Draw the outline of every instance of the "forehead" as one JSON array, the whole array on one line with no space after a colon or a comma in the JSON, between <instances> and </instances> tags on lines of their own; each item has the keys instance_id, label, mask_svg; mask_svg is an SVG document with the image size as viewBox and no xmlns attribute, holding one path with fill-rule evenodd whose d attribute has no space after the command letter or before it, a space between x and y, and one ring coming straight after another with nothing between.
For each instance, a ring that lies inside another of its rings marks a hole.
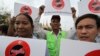
<instances>
[{"instance_id":1,"label":"forehead","mask_svg":"<svg viewBox=\"0 0 100 56\"><path fill-rule=\"evenodd\" d=\"M59 19L55 18L50 20L53 21L58 21L59 23Z\"/></svg>"},{"instance_id":2,"label":"forehead","mask_svg":"<svg viewBox=\"0 0 100 56\"><path fill-rule=\"evenodd\" d=\"M27 17L24 15L19 15L16 17L16 21L29 21Z\"/></svg>"},{"instance_id":3,"label":"forehead","mask_svg":"<svg viewBox=\"0 0 100 56\"><path fill-rule=\"evenodd\" d=\"M96 21L94 19L88 18L84 18L86 19L82 19L77 25L77 26L81 26L90 25L96 25Z\"/></svg>"}]
</instances>

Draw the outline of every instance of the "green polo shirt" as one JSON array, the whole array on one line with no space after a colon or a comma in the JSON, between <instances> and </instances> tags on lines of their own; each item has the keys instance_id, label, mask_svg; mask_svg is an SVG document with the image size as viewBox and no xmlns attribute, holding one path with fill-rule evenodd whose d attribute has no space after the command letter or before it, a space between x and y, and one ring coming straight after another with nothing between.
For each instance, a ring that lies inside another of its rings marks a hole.
<instances>
[{"instance_id":1,"label":"green polo shirt","mask_svg":"<svg viewBox=\"0 0 100 56\"><path fill-rule=\"evenodd\" d=\"M47 38L47 46L49 51L49 55L52 56L59 56L60 47L60 43L61 39L66 37L67 35L68 34L64 31L59 31L58 35L57 36L52 32L47 32L46 36Z\"/></svg>"}]
</instances>

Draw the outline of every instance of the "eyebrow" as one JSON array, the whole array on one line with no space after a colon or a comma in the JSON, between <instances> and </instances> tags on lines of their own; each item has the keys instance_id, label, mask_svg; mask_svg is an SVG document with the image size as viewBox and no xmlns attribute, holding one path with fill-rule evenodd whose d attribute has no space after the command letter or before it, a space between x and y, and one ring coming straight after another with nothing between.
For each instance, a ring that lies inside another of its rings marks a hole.
<instances>
[{"instance_id":1,"label":"eyebrow","mask_svg":"<svg viewBox=\"0 0 100 56\"><path fill-rule=\"evenodd\" d=\"M93 26L93 27L97 25L80 25L76 27L84 27Z\"/></svg>"}]
</instances>

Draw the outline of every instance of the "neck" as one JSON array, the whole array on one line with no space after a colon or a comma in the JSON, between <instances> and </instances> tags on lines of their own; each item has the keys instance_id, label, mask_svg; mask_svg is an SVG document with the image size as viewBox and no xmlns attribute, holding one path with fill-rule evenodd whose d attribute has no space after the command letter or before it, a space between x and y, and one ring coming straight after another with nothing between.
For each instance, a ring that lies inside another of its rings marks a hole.
<instances>
[{"instance_id":1,"label":"neck","mask_svg":"<svg viewBox=\"0 0 100 56\"><path fill-rule=\"evenodd\" d=\"M54 29L53 31L55 35L58 35L59 31L57 28L56 30Z\"/></svg>"},{"instance_id":2,"label":"neck","mask_svg":"<svg viewBox=\"0 0 100 56\"><path fill-rule=\"evenodd\" d=\"M90 41L96 43L96 40L92 40L94 41Z\"/></svg>"},{"instance_id":3,"label":"neck","mask_svg":"<svg viewBox=\"0 0 100 56\"><path fill-rule=\"evenodd\" d=\"M30 35L25 38L32 38L33 35Z\"/></svg>"},{"instance_id":4,"label":"neck","mask_svg":"<svg viewBox=\"0 0 100 56\"><path fill-rule=\"evenodd\" d=\"M28 38L32 38L32 35L29 35L25 36L21 36L19 37Z\"/></svg>"}]
</instances>

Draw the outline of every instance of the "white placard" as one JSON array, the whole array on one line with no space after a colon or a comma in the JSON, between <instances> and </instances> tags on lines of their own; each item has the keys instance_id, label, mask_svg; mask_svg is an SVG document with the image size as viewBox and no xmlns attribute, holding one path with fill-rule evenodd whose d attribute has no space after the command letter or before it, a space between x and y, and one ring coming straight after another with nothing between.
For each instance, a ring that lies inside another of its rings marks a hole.
<instances>
[{"instance_id":1,"label":"white placard","mask_svg":"<svg viewBox=\"0 0 100 56\"><path fill-rule=\"evenodd\" d=\"M45 0L45 13L46 15L50 14L51 15L56 15L54 14L58 15L62 15L71 14L71 13L70 0Z\"/></svg>"},{"instance_id":2,"label":"white placard","mask_svg":"<svg viewBox=\"0 0 100 56\"><path fill-rule=\"evenodd\" d=\"M100 0L83 0L78 3L79 15L80 16L84 14L90 13L95 14L100 16Z\"/></svg>"},{"instance_id":3,"label":"white placard","mask_svg":"<svg viewBox=\"0 0 100 56\"><path fill-rule=\"evenodd\" d=\"M28 12L30 16L31 16L33 20L36 19L37 15L38 17L38 12L39 12L38 8L33 7L29 5L17 3L15 3L14 6L14 16L18 15L19 13Z\"/></svg>"},{"instance_id":4,"label":"white placard","mask_svg":"<svg viewBox=\"0 0 100 56\"><path fill-rule=\"evenodd\" d=\"M44 40L33 39L25 38L11 37L4 36L0 36L0 56L6 56L8 54L8 56L10 56L8 53L11 52L13 53L14 52L18 53L16 54L20 53L24 53L22 52L24 49L25 56L28 56L28 53L29 55L30 56L45 56L46 46L46 41ZM19 48L19 51L13 51L14 49L12 48L16 46L16 45L20 45L24 47L23 48L21 51ZM26 42L27 44L28 45L25 44ZM25 43L24 44L24 42L25 42ZM30 52L30 55L29 53ZM11 51L11 50L12 50L12 51Z\"/></svg>"},{"instance_id":5,"label":"white placard","mask_svg":"<svg viewBox=\"0 0 100 56\"><path fill-rule=\"evenodd\" d=\"M60 52L60 56L96 56L100 56L100 43L84 42L82 41L73 40L65 39L67 40L62 40L61 43ZM93 53L94 53L95 54L93 54ZM91 54L92 54L92 55L91 55Z\"/></svg>"}]
</instances>

